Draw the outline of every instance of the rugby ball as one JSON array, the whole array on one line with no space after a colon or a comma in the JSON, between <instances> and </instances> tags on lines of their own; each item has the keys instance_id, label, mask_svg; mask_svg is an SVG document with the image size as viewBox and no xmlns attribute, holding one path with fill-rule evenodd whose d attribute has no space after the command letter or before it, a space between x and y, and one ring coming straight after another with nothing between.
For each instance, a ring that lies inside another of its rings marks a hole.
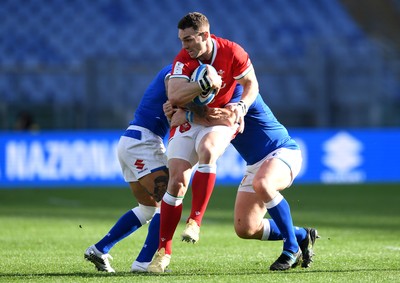
<instances>
[{"instance_id":1,"label":"rugby ball","mask_svg":"<svg viewBox=\"0 0 400 283\"><path fill-rule=\"evenodd\" d=\"M197 82L201 81L202 83L207 82L208 82L208 78L205 78L208 74L207 66L209 66L208 68L210 72L215 72L217 75L217 72L213 66L207 64L203 64L198 67L194 71L191 76L191 81L193 82ZM209 87L206 89L201 93L193 99L193 102L199 105L206 105L212 102L216 95L217 94L217 90Z\"/></svg>"}]
</instances>

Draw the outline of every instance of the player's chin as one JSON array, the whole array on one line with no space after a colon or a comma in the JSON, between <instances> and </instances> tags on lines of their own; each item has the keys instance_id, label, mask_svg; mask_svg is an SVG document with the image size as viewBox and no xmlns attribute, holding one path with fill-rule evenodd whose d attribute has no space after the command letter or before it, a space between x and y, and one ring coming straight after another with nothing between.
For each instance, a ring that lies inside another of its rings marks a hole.
<instances>
[{"instance_id":1,"label":"player's chin","mask_svg":"<svg viewBox=\"0 0 400 283\"><path fill-rule=\"evenodd\" d=\"M197 59L198 57L198 53L194 51L188 51L190 50L187 51L189 56L193 59Z\"/></svg>"}]
</instances>

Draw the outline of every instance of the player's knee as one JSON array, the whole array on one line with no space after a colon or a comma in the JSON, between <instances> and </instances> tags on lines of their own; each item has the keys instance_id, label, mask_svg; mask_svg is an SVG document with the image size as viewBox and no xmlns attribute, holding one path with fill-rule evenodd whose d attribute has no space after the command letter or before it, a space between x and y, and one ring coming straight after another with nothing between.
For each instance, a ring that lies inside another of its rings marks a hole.
<instances>
[{"instance_id":1,"label":"player's knee","mask_svg":"<svg viewBox=\"0 0 400 283\"><path fill-rule=\"evenodd\" d=\"M185 194L187 189L184 181L182 178L176 178L172 177L169 179L168 186L168 192L173 195L177 196L181 196Z\"/></svg>"},{"instance_id":2,"label":"player's knee","mask_svg":"<svg viewBox=\"0 0 400 283\"><path fill-rule=\"evenodd\" d=\"M256 227L254 227L249 223L244 223L240 221L235 223L235 230L236 234L239 238L246 239L252 239L256 233L257 231Z\"/></svg>"},{"instance_id":3,"label":"player's knee","mask_svg":"<svg viewBox=\"0 0 400 283\"><path fill-rule=\"evenodd\" d=\"M153 206L147 206L140 204L138 206L132 209L132 210L137 217L141 223L143 225L149 222L152 218L156 211L157 207Z\"/></svg>"},{"instance_id":4,"label":"player's knee","mask_svg":"<svg viewBox=\"0 0 400 283\"><path fill-rule=\"evenodd\" d=\"M269 178L255 178L252 183L252 185L254 189L255 192L262 195L268 195L268 196L272 194L276 191L276 184Z\"/></svg>"},{"instance_id":5,"label":"player's knee","mask_svg":"<svg viewBox=\"0 0 400 283\"><path fill-rule=\"evenodd\" d=\"M237 236L242 239L249 239L249 233L246 232L248 231L244 229L240 227L241 228L236 228L235 226L235 231Z\"/></svg>"},{"instance_id":6,"label":"player's knee","mask_svg":"<svg viewBox=\"0 0 400 283\"><path fill-rule=\"evenodd\" d=\"M254 178L252 184L253 187L256 192L258 193L266 190L266 188L268 185L268 181L264 179L260 178Z\"/></svg>"},{"instance_id":7,"label":"player's knee","mask_svg":"<svg viewBox=\"0 0 400 283\"><path fill-rule=\"evenodd\" d=\"M219 156L219 151L212 142L206 141L203 143L199 144L197 150L199 158L199 162L204 163L215 163Z\"/></svg>"},{"instance_id":8,"label":"player's knee","mask_svg":"<svg viewBox=\"0 0 400 283\"><path fill-rule=\"evenodd\" d=\"M213 153L210 149L206 148L203 148L198 150L199 160L200 162L205 163L210 163L213 158Z\"/></svg>"}]
</instances>

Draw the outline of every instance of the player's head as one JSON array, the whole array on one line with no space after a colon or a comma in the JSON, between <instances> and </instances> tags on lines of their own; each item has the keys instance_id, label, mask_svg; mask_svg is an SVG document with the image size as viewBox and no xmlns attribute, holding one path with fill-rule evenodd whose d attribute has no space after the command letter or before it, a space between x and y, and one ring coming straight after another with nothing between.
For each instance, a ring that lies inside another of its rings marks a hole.
<instances>
[{"instance_id":1,"label":"player's head","mask_svg":"<svg viewBox=\"0 0 400 283\"><path fill-rule=\"evenodd\" d=\"M191 12L186 15L179 21L178 25L178 29L182 29L183 30L188 28L192 28L194 31L198 32L204 30L209 30L210 28L209 22L206 16L198 12Z\"/></svg>"},{"instance_id":2,"label":"player's head","mask_svg":"<svg viewBox=\"0 0 400 283\"><path fill-rule=\"evenodd\" d=\"M209 22L206 16L200 13L196 12L191 12L186 15L179 21L178 26L178 36L182 43L182 47L186 50L191 58L198 58L210 51L210 39L211 41L210 32L210 27ZM211 46L212 49L212 43Z\"/></svg>"}]
</instances>

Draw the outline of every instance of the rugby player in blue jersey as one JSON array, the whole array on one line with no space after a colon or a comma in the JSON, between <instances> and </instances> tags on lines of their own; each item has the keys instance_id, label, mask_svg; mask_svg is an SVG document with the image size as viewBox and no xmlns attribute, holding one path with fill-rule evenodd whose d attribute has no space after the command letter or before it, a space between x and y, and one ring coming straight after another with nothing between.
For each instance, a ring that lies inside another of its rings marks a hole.
<instances>
[{"instance_id":1,"label":"rugby player in blue jersey","mask_svg":"<svg viewBox=\"0 0 400 283\"><path fill-rule=\"evenodd\" d=\"M292 220L289 204L280 192L290 186L300 170L302 161L300 148L297 144L289 135L287 130L275 117L259 94L256 99L250 107L244 118L246 126L243 133L237 135L231 142L247 164L246 172L238 189L235 206L235 230L238 236L245 239L272 240L283 240L283 252L274 263L270 266L270 270L286 270L296 266L301 262L302 267L309 267L312 261L313 251L313 246L318 235L316 229L294 227ZM209 113L206 119L195 116L194 122L207 125L215 123L221 123L224 119L229 127L235 120L233 111L229 111L229 104L226 109L208 109ZM187 114L182 110L177 110L172 117L171 128L186 122ZM272 219L263 218L267 211ZM241 92L237 88L236 92Z\"/></svg>"},{"instance_id":2,"label":"rugby player in blue jersey","mask_svg":"<svg viewBox=\"0 0 400 283\"><path fill-rule=\"evenodd\" d=\"M131 266L131 271L146 271L148 265L158 247L159 229L159 202L167 189L168 177L166 150L163 141L169 130L169 124L164 114L162 105L167 101L166 88L166 81L169 77L172 65L168 65L160 71L147 88L131 122L125 132L120 138L118 145L118 156L124 179L129 186L139 205L124 214L101 240L88 248L84 253L84 258L92 262L99 271L115 272L108 260L113 258L108 253L115 244L151 220L149 227L149 232L141 252Z\"/></svg>"}]
</instances>

